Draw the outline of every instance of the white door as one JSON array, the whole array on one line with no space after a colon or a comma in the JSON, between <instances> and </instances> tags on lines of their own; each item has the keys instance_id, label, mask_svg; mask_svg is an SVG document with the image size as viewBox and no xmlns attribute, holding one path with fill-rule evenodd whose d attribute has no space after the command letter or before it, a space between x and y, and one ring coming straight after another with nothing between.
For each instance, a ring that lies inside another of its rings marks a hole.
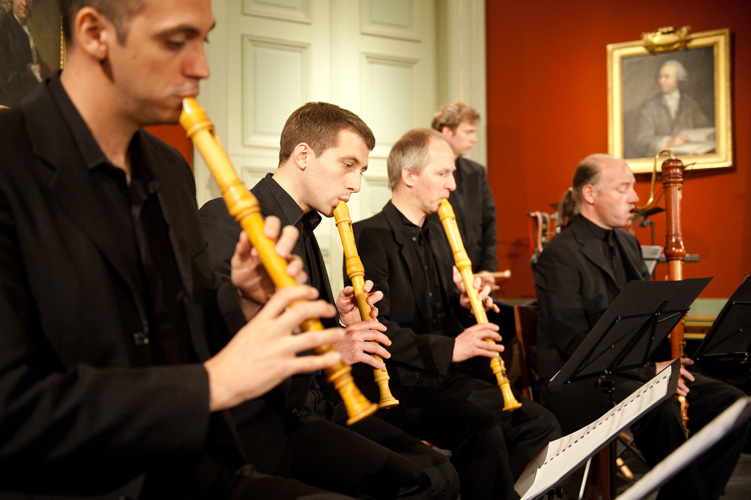
<instances>
[{"instance_id":1,"label":"white door","mask_svg":"<svg viewBox=\"0 0 751 500\"><path fill-rule=\"evenodd\" d=\"M360 193L350 200L349 208L354 222L379 211L391 196L387 186L386 158L393 143L410 128L429 126L430 119L438 104L436 43L437 9L447 18L450 27L455 17L444 13L457 10L457 3L432 0L227 0L213 2L217 24L207 48L212 77L202 83L200 100L212 120L233 164L247 187L251 187L268 172L273 172L277 167L279 136L285 120L293 110L310 101L330 101L357 114L372 128L377 142ZM320 225L316 233L325 258L334 294L342 288L343 263L342 248L334 222L331 218ZM196 174L199 205L220 194L203 161L196 155ZM476 12L481 0L473 0L469 12ZM447 95L445 100L466 99L464 95ZM442 78L442 87L451 88L451 83Z\"/></svg>"}]
</instances>

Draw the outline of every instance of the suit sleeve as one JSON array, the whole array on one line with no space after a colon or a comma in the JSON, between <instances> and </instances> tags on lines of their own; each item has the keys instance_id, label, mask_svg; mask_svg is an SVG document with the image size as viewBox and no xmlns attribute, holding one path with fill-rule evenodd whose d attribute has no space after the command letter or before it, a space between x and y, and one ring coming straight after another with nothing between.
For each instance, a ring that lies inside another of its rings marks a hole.
<instances>
[{"instance_id":1,"label":"suit sleeve","mask_svg":"<svg viewBox=\"0 0 751 500\"><path fill-rule=\"evenodd\" d=\"M484 270L494 272L498 270L497 255L497 241L496 208L492 192L491 192L487 175L483 169L482 178L482 234L481 239L482 253L480 270Z\"/></svg>"},{"instance_id":2,"label":"suit sleeve","mask_svg":"<svg viewBox=\"0 0 751 500\"><path fill-rule=\"evenodd\" d=\"M393 288L401 279L403 283L401 293L411 293L408 276L395 275L400 272L391 266L390 257L382 242L387 238L392 239L382 231L366 229L359 234L357 245L365 270L365 278L374 281L374 290L381 290L385 297L376 304L379 310L379 319L387 328L387 334L393 343L388 349L392 356L390 360L420 371L437 372L444 375L448 373L452 361L454 342L454 338L428 333L417 333L411 328L402 326L392 319L392 301L397 293Z\"/></svg>"},{"instance_id":3,"label":"suit sleeve","mask_svg":"<svg viewBox=\"0 0 751 500\"><path fill-rule=\"evenodd\" d=\"M561 245L548 247L542 252L533 272L540 316L539 325L541 349L548 341L564 362L571 356L590 330L590 323L585 311L589 309L580 291L582 277L576 266L575 256L571 255L572 250Z\"/></svg>"}]
</instances>

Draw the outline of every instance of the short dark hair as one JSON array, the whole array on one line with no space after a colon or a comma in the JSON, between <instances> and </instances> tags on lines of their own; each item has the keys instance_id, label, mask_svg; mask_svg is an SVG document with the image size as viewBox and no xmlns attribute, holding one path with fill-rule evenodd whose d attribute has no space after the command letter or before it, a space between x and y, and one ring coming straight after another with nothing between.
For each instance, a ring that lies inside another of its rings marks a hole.
<instances>
[{"instance_id":1,"label":"short dark hair","mask_svg":"<svg viewBox=\"0 0 751 500\"><path fill-rule=\"evenodd\" d=\"M427 163L428 159L429 146L431 138L448 143L446 137L441 133L429 128L421 128L408 131L394 144L387 159L388 186L393 191L398 185L401 173L403 167L408 166L412 168L415 172L420 173Z\"/></svg>"},{"instance_id":2,"label":"short dark hair","mask_svg":"<svg viewBox=\"0 0 751 500\"><path fill-rule=\"evenodd\" d=\"M309 145L318 157L328 149L336 146L338 142L338 133L342 130L350 130L361 137L371 152L375 145L375 138L370 128L356 114L333 104L322 102L309 102L293 112L287 120L282 131L280 139L279 166L289 159L298 144L305 143Z\"/></svg>"},{"instance_id":3,"label":"short dark hair","mask_svg":"<svg viewBox=\"0 0 751 500\"><path fill-rule=\"evenodd\" d=\"M442 105L433 116L431 127L435 130L441 132L444 126L453 131L463 122L466 121L472 124L477 124L480 120L480 114L474 107L462 102L454 102Z\"/></svg>"},{"instance_id":4,"label":"short dark hair","mask_svg":"<svg viewBox=\"0 0 751 500\"><path fill-rule=\"evenodd\" d=\"M130 22L134 16L141 12L144 7L144 0L58 0L62 21L65 43L70 44L72 40L73 23L78 12L85 7L92 7L110 21L115 26L118 42L123 45L127 37Z\"/></svg>"}]
</instances>

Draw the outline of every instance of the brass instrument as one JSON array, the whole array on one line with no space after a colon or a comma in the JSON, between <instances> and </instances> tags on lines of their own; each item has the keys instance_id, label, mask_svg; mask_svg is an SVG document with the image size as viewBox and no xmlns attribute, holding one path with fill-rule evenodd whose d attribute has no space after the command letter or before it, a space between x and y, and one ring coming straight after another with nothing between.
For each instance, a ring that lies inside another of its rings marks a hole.
<instances>
[{"instance_id":1,"label":"brass instrument","mask_svg":"<svg viewBox=\"0 0 751 500\"><path fill-rule=\"evenodd\" d=\"M476 319L478 323L488 323L487 315L483 306L478 297L478 293L473 284L474 280L471 262L464 247L456 221L454 211L448 200L444 199L438 211L439 217L442 223L454 256L456 266L459 270ZM496 377L498 385L501 389L504 401L504 411L512 411L522 406L515 398L511 390L504 363L499 354L489 361L491 368ZM494 343L489 337L486 341Z\"/></svg>"},{"instance_id":2,"label":"brass instrument","mask_svg":"<svg viewBox=\"0 0 751 500\"><path fill-rule=\"evenodd\" d=\"M264 224L258 201L243 185L214 133L213 126L202 108L194 98L186 98L183 102L183 110L180 117L180 123L205 160L211 172L221 189L229 214L235 218L247 234L252 244L258 251L264 266L278 288L282 288L296 285L295 280L286 273L287 261L276 253L274 241L265 236L263 230ZM335 365L325 370L328 379L340 394L349 416L347 423L352 424L368 416L377 410L377 406L366 399L354 383L350 367L341 361ZM323 326L319 320L314 319L305 321L302 326L304 330L322 330ZM315 349L317 354L323 354L333 349L332 345L326 344Z\"/></svg>"},{"instance_id":3,"label":"brass instrument","mask_svg":"<svg viewBox=\"0 0 751 500\"><path fill-rule=\"evenodd\" d=\"M664 252L668 265L668 280L683 280L683 264L685 259L686 251L681 230L681 205L684 165L670 150L665 149L657 153L654 158L654 166L651 183L651 191L649 201L643 206L636 210L641 211L647 209L654 199L654 190L658 158L664 153L669 153L670 157L663 162L661 179L666 203L666 243ZM684 329L683 322L679 321L670 334L671 344L671 355L672 359L684 357ZM681 406L681 414L684 427L688 433L688 403L685 396L676 396Z\"/></svg>"},{"instance_id":4,"label":"brass instrument","mask_svg":"<svg viewBox=\"0 0 751 500\"><path fill-rule=\"evenodd\" d=\"M334 212L335 221L340 235L345 256L346 273L351 280L362 321L371 320L371 308L367 301L368 294L364 290L364 267L358 253L353 234L352 222L346 202L340 201ZM391 394L388 382L390 378L385 366L381 369L374 369L374 378L380 392L379 408L387 409L398 405L399 401ZM383 362L382 358L376 354L371 355L379 362Z\"/></svg>"}]
</instances>

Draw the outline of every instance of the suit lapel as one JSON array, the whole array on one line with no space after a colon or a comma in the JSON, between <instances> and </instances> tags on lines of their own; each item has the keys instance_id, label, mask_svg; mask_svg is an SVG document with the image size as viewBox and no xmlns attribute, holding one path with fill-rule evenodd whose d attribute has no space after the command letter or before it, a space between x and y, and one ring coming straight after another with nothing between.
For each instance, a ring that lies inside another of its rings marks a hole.
<instances>
[{"instance_id":1,"label":"suit lapel","mask_svg":"<svg viewBox=\"0 0 751 500\"><path fill-rule=\"evenodd\" d=\"M580 216L571 226L574 232L574 236L579 243L582 254L608 276L614 286L617 286L615 278L602 250L600 242L595 238L591 237L589 230L584 224L583 217Z\"/></svg>"},{"instance_id":2,"label":"suit lapel","mask_svg":"<svg viewBox=\"0 0 751 500\"><path fill-rule=\"evenodd\" d=\"M430 218L425 221L430 224L430 243L441 285L445 297L452 297L454 294L453 268L455 264L453 258L453 254L441 222L435 218Z\"/></svg>"},{"instance_id":3,"label":"suit lapel","mask_svg":"<svg viewBox=\"0 0 751 500\"><path fill-rule=\"evenodd\" d=\"M88 169L83 164L83 160L65 121L57 106L52 100L44 84L36 89L35 98L22 105L33 152L50 170L50 176L47 183L52 197L58 201L62 209L70 216L97 247L105 258L128 285L137 302L140 297L118 245L113 228L106 214L106 208L99 202L100 195Z\"/></svg>"},{"instance_id":4,"label":"suit lapel","mask_svg":"<svg viewBox=\"0 0 751 500\"><path fill-rule=\"evenodd\" d=\"M648 279L648 274L645 278L645 274L643 260L641 254L636 255L631 251L631 247L626 239L626 233L616 229L615 236L617 241L623 258L627 279L630 280L640 279L638 280Z\"/></svg>"}]
</instances>

